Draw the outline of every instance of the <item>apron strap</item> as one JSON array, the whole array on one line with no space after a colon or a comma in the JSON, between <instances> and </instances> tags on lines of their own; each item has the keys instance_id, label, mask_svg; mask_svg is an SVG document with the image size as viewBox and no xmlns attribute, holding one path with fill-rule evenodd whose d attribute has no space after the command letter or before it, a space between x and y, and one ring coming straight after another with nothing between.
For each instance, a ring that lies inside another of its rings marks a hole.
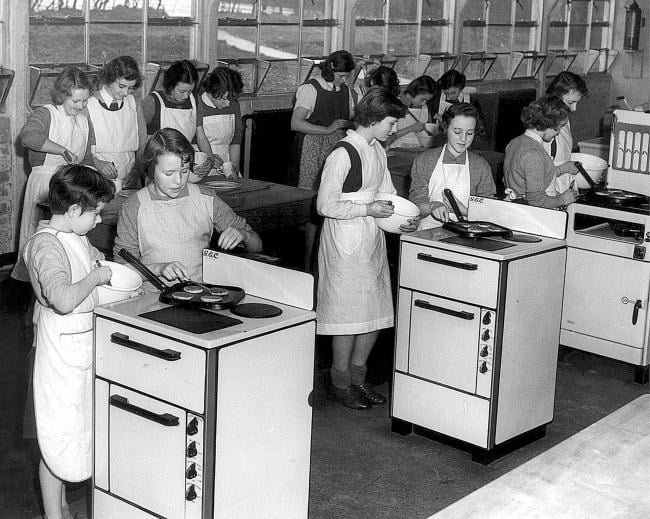
<instances>
[{"instance_id":1,"label":"apron strap","mask_svg":"<svg viewBox=\"0 0 650 519\"><path fill-rule=\"evenodd\" d=\"M362 162L359 154L355 147L350 143L345 141L340 141L333 147L332 151L339 148L342 148L346 150L350 158L351 166L342 187L342 192L346 193L359 191L362 188L363 176Z\"/></svg>"}]
</instances>

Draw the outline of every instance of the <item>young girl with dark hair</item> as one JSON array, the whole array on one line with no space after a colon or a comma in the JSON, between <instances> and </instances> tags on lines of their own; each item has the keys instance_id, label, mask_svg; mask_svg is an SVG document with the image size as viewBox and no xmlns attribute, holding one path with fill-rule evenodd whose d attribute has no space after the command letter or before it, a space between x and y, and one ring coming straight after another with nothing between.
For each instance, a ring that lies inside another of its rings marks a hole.
<instances>
[{"instance_id":1,"label":"young girl with dark hair","mask_svg":"<svg viewBox=\"0 0 650 519\"><path fill-rule=\"evenodd\" d=\"M565 173L554 165L552 159L544 149L544 142L551 142L568 120L569 110L565 103L560 98L553 96L544 96L528 104L522 111L521 120L526 129L524 134L512 140L506 147L504 163L504 171L506 190L510 198L523 200L530 205L547 208L557 208L575 202L576 192L569 187L563 191L558 191L555 178Z\"/></svg>"},{"instance_id":2,"label":"young girl with dark hair","mask_svg":"<svg viewBox=\"0 0 650 519\"><path fill-rule=\"evenodd\" d=\"M317 334L332 335L333 363L330 371L332 384L331 397L345 406L355 409L365 409L374 404L382 404L387 401L365 381L366 362L381 329L393 326L393 305L385 238L374 219L391 216L394 208L386 202L374 200L377 193L396 193L387 166L386 154L381 143L391 131L397 119L404 115L405 108L396 96L384 88L373 86L357 105L353 121L358 125L356 130L350 130L326 160L317 199L317 211L325 218L321 235L318 259L319 272L317 306ZM418 222L413 221L401 230L408 232L415 230Z\"/></svg>"},{"instance_id":3,"label":"young girl with dark hair","mask_svg":"<svg viewBox=\"0 0 650 519\"><path fill-rule=\"evenodd\" d=\"M142 107L147 127L147 134L151 135L162 128L168 127L177 129L191 142L195 142L198 150L206 154L206 159L195 166L190 182L199 180L210 172L214 161L209 143L200 124L201 114L196 98L195 89L199 80L198 73L193 63L187 59L172 63L164 74L162 90L150 93L142 102Z\"/></svg>"},{"instance_id":4,"label":"young girl with dark hair","mask_svg":"<svg viewBox=\"0 0 650 519\"><path fill-rule=\"evenodd\" d=\"M422 146L422 142L428 141L432 135L427 132L425 124L433 122L427 104L434 96L437 92L437 86L435 80L428 76L424 75L412 80L400 96L400 100L408 109L404 117L398 120L396 133L389 139L390 147L418 147Z\"/></svg>"},{"instance_id":5,"label":"young girl with dark hair","mask_svg":"<svg viewBox=\"0 0 650 519\"><path fill-rule=\"evenodd\" d=\"M363 84L356 86L355 88L359 101L369 89L374 86L385 87L395 95L400 95L400 86L398 76L394 69L383 65L379 65L368 73L363 80Z\"/></svg>"},{"instance_id":6,"label":"young girl with dark hair","mask_svg":"<svg viewBox=\"0 0 650 519\"><path fill-rule=\"evenodd\" d=\"M146 125L140 101L133 93L140 86L142 79L137 62L131 56L120 56L107 63L97 75L97 89L88 101L88 111L92 125L91 142L91 150L95 166L105 177L114 181L118 193L124 185L139 185L139 177L134 169L136 153L146 142Z\"/></svg>"},{"instance_id":7,"label":"young girl with dark hair","mask_svg":"<svg viewBox=\"0 0 650 519\"><path fill-rule=\"evenodd\" d=\"M412 167L409 199L420 208L421 218L419 229L424 229L439 226L449 218L450 208L443 191L448 188L453 192L462 213L466 216L469 196L495 197L496 190L490 166L485 159L469 150L474 138L479 115L475 107L467 103L459 103L449 107L442 116L442 130L446 138L446 145L426 151L416 158Z\"/></svg>"},{"instance_id":8,"label":"young girl with dark hair","mask_svg":"<svg viewBox=\"0 0 650 519\"><path fill-rule=\"evenodd\" d=\"M232 163L232 169L230 173L223 169L225 176L238 176L241 153L241 147L244 131L238 98L243 90L243 81L239 72L227 67L216 67L209 75L204 82L204 93L200 96L199 101L203 131L210 144L215 160L215 165L218 169L225 163Z\"/></svg>"},{"instance_id":9,"label":"young girl with dark hair","mask_svg":"<svg viewBox=\"0 0 650 519\"><path fill-rule=\"evenodd\" d=\"M101 220L99 213L114 194L113 183L85 165L62 166L52 177L49 184L49 198L52 215L48 222L44 222L26 245L23 252L36 298L34 313L35 355L33 378L33 390L38 442L41 454L39 477L45 518L73 519L67 504L65 482L78 482L90 478L92 473L92 394L93 360L93 311L98 302L96 287L111 280L111 269L106 266L95 267L96 261L104 259L103 254L90 244L86 236Z\"/></svg>"},{"instance_id":10,"label":"young girl with dark hair","mask_svg":"<svg viewBox=\"0 0 650 519\"><path fill-rule=\"evenodd\" d=\"M218 247L228 250L243 242L248 252L259 252L262 247L261 239L250 227L244 218L240 217L209 188L188 182L193 163L194 151L188 140L176 129L163 128L151 136L144 150L143 158L148 184L131 196L122 206L118 221L117 232L114 248L116 261L125 261L117 254L123 247L137 257L156 274L171 282L187 279L202 280L202 252L209 244L213 231L220 232Z\"/></svg>"}]
</instances>

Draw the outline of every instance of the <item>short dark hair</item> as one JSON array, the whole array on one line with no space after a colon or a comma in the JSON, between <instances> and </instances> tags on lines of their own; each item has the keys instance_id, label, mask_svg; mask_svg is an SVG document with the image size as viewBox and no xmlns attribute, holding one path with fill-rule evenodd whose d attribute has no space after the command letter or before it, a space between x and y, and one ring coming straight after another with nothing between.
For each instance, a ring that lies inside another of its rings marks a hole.
<instances>
[{"instance_id":1,"label":"short dark hair","mask_svg":"<svg viewBox=\"0 0 650 519\"><path fill-rule=\"evenodd\" d=\"M63 214L73 205L78 204L84 212L97 208L99 204L109 202L114 197L115 191L114 183L92 168L77 164L72 164L59 167L50 180L48 198L52 214Z\"/></svg>"},{"instance_id":2,"label":"short dark hair","mask_svg":"<svg viewBox=\"0 0 650 519\"><path fill-rule=\"evenodd\" d=\"M228 67L221 66L215 68L206 78L203 83L204 90L217 99L227 93L230 99L236 99L243 90L244 84L240 73L236 70Z\"/></svg>"},{"instance_id":3,"label":"short dark hair","mask_svg":"<svg viewBox=\"0 0 650 519\"><path fill-rule=\"evenodd\" d=\"M355 67L354 57L346 50L340 50L332 53L320 64L321 75L324 80L330 82L334 80L334 72L351 72Z\"/></svg>"},{"instance_id":4,"label":"short dark hair","mask_svg":"<svg viewBox=\"0 0 650 519\"><path fill-rule=\"evenodd\" d=\"M410 82L406 88L406 92L412 97L416 97L417 95L428 94L435 94L438 88L435 80L431 77L427 75L423 75L414 79Z\"/></svg>"},{"instance_id":5,"label":"short dark hair","mask_svg":"<svg viewBox=\"0 0 650 519\"><path fill-rule=\"evenodd\" d=\"M138 65L135 59L130 56L120 56L108 62L99 72L97 78L97 86L108 85L122 78L128 81L136 81L134 88L137 88L141 85L142 79Z\"/></svg>"},{"instance_id":6,"label":"short dark hair","mask_svg":"<svg viewBox=\"0 0 650 519\"><path fill-rule=\"evenodd\" d=\"M398 119L404 117L407 112L407 108L395 94L385 87L371 87L361 99L356 106L353 121L357 124L364 127L368 127L372 124L382 121L385 117L394 117Z\"/></svg>"},{"instance_id":7,"label":"short dark hair","mask_svg":"<svg viewBox=\"0 0 650 519\"><path fill-rule=\"evenodd\" d=\"M533 101L523 108L520 119L526 129L534 129L540 131L548 129L557 129L564 121L568 120L569 114L569 110L565 103L559 97L545 95Z\"/></svg>"},{"instance_id":8,"label":"short dark hair","mask_svg":"<svg viewBox=\"0 0 650 519\"><path fill-rule=\"evenodd\" d=\"M399 80L396 72L392 68L382 65L380 65L369 72L368 74L364 79L364 85L369 88L375 86L385 87L398 96L400 89Z\"/></svg>"},{"instance_id":9,"label":"short dark hair","mask_svg":"<svg viewBox=\"0 0 650 519\"><path fill-rule=\"evenodd\" d=\"M462 90L465 86L466 82L466 76L462 73L454 69L450 69L441 76L439 80L439 86L442 91L446 90L452 87L457 87Z\"/></svg>"},{"instance_id":10,"label":"short dark hair","mask_svg":"<svg viewBox=\"0 0 650 519\"><path fill-rule=\"evenodd\" d=\"M164 73L163 86L164 91L168 94L175 88L178 83L184 83L196 85L198 81L198 73L193 63L188 60L181 60L173 63Z\"/></svg>"},{"instance_id":11,"label":"short dark hair","mask_svg":"<svg viewBox=\"0 0 650 519\"><path fill-rule=\"evenodd\" d=\"M143 154L143 161L146 175L149 180L153 180L156 165L160 156L167 154L173 154L178 155L183 163L189 162L191 169L194 165L194 150L191 144L181 132L172 128L162 128L154 133L147 141Z\"/></svg>"},{"instance_id":12,"label":"short dark hair","mask_svg":"<svg viewBox=\"0 0 650 519\"><path fill-rule=\"evenodd\" d=\"M51 98L54 105L61 105L68 98L72 96L72 90L85 89L90 92L92 88L91 82L85 73L79 69L74 67L68 67L59 74L55 80L51 93Z\"/></svg>"},{"instance_id":13,"label":"short dark hair","mask_svg":"<svg viewBox=\"0 0 650 519\"><path fill-rule=\"evenodd\" d=\"M579 92L584 98L588 93L588 89L584 80L577 74L567 71L562 71L555 76L555 77L548 86L546 90L546 94L560 97L568 93L572 90Z\"/></svg>"},{"instance_id":14,"label":"short dark hair","mask_svg":"<svg viewBox=\"0 0 650 519\"><path fill-rule=\"evenodd\" d=\"M452 120L458 116L473 117L477 122L477 127L479 122L479 115L478 111L474 105L467 103L455 103L447 108L442 115L441 127L443 131L447 130Z\"/></svg>"}]
</instances>

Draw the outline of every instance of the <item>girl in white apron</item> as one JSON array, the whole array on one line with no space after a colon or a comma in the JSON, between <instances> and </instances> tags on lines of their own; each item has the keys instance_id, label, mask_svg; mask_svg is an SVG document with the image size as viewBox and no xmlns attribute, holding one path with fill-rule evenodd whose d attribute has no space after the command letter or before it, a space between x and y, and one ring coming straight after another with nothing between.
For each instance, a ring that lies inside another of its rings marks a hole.
<instances>
[{"instance_id":1,"label":"girl in white apron","mask_svg":"<svg viewBox=\"0 0 650 519\"><path fill-rule=\"evenodd\" d=\"M412 169L412 179L409 197L420 209L421 217L419 229L425 229L439 226L450 218L448 202L443 193L445 189L450 189L454 195L462 212L466 215L470 195L492 197L496 196L496 189L489 164L480 156L469 151L474 138L478 117L477 108L464 102L452 105L443 115L442 126L447 142L444 146L424 153L417 157Z\"/></svg>"},{"instance_id":2,"label":"girl in white apron","mask_svg":"<svg viewBox=\"0 0 650 519\"><path fill-rule=\"evenodd\" d=\"M64 481L78 482L90 478L92 471L92 401L93 311L98 302L95 287L111 280L110 267L95 267L95 261L104 257L84 236L101 221L98 213L113 196L113 184L97 172L84 166L67 166L55 174L50 185L52 218L35 234L25 247L24 257L37 298L34 311L35 341L36 352L33 378L33 388L38 442L42 458L39 473L44 508L46 517L71 517L66 507ZM91 200L95 207L85 207L86 200Z\"/></svg>"},{"instance_id":3,"label":"girl in white apron","mask_svg":"<svg viewBox=\"0 0 650 519\"><path fill-rule=\"evenodd\" d=\"M421 76L410 82L400 97L401 102L409 109L405 115L397 121L397 132L389 138L390 148L414 148L429 145L433 134L424 126L432 121L427 105L437 91L435 81L428 76Z\"/></svg>"},{"instance_id":4,"label":"girl in white apron","mask_svg":"<svg viewBox=\"0 0 650 519\"><path fill-rule=\"evenodd\" d=\"M52 91L53 103L36 108L21 131L22 144L29 150L29 157L32 169L27 181L24 198L19 240L19 255L11 276L19 281L28 282L29 278L22 256L22 251L26 243L36 230L38 223L43 217L43 211L36 205L46 199L50 179L59 166L70 163L79 163L85 158L89 136L89 128L87 116L83 111L89 97L91 85L86 75L78 69L68 67L56 79Z\"/></svg>"},{"instance_id":5,"label":"girl in white apron","mask_svg":"<svg viewBox=\"0 0 650 519\"><path fill-rule=\"evenodd\" d=\"M341 142L347 144L360 159L361 171L353 171L350 151L342 147L334 150L326 160L317 199L317 211L325 218L321 235L318 256L319 273L317 299L317 334L333 335L333 364L330 371L332 383L332 398L346 406L355 409L366 409L372 404L384 404L386 399L365 382L366 362L381 329L393 326L393 306L385 238L375 221L375 217L386 217L392 215L393 207L384 202L374 200L378 192L396 194L387 166L386 155L381 142L388 136L397 118L404 114L404 108L398 98L385 89L374 86L357 105L354 121L359 125L356 131L350 130ZM418 222L411 222L406 232L415 230Z\"/></svg>"},{"instance_id":6,"label":"girl in white apron","mask_svg":"<svg viewBox=\"0 0 650 519\"><path fill-rule=\"evenodd\" d=\"M147 127L147 134L152 135L162 128L174 128L181 132L191 143L195 141L194 148L203 153L196 155L195 165L190 182L196 182L209 173L212 168L214 161L209 143L200 124L197 102L194 92L199 80L198 72L192 62L188 60L182 60L173 63L164 73L162 90L158 92L152 92L144 99L142 107Z\"/></svg>"},{"instance_id":7,"label":"girl in white apron","mask_svg":"<svg viewBox=\"0 0 650 519\"><path fill-rule=\"evenodd\" d=\"M239 169L243 128L239 103L237 99L243 88L243 84L240 73L227 67L217 67L209 75L204 82L205 92L199 97L200 110L202 117L202 129L210 145L211 150L215 157L215 165L220 173L229 176L239 176Z\"/></svg>"},{"instance_id":8,"label":"girl in white apron","mask_svg":"<svg viewBox=\"0 0 650 519\"><path fill-rule=\"evenodd\" d=\"M228 205L213 194L211 190L194 184L188 184L192 146L178 130L164 127L150 138L144 150L145 165L149 183L123 204L118 222L115 250L126 249L138 258L156 274L171 282L188 279L202 281L202 252L209 244L213 230L219 232L218 246L226 251L243 242L248 252L259 252L262 247L261 239L248 225L245 219L236 215Z\"/></svg>"},{"instance_id":9,"label":"girl in white apron","mask_svg":"<svg viewBox=\"0 0 650 519\"><path fill-rule=\"evenodd\" d=\"M574 176L577 172L575 165L571 160L574 144L569 120L555 137L551 142L544 142L544 148L550 155L554 163L563 173L556 178L555 187L557 192L563 192L569 188L578 189L575 185ZM574 73L566 71L559 72L546 89L546 94L561 98L571 113L575 112L578 104L588 93L587 85L582 78Z\"/></svg>"},{"instance_id":10,"label":"girl in white apron","mask_svg":"<svg viewBox=\"0 0 650 519\"><path fill-rule=\"evenodd\" d=\"M93 130L91 150L96 168L106 177L113 180L118 193L125 183L130 184L134 181L130 178L135 162L135 156L138 149L146 140L146 126L140 103L132 93L141 84L141 77L138 66L134 59L128 56L122 56L112 60L103 67L97 78L100 88L88 101L88 110Z\"/></svg>"},{"instance_id":11,"label":"girl in white apron","mask_svg":"<svg viewBox=\"0 0 650 519\"><path fill-rule=\"evenodd\" d=\"M555 178L563 173L554 163L544 148L543 142L550 142L559 132L568 119L569 110L559 98L552 96L544 96L528 104L522 111L521 119L526 130L524 134L512 140L506 148L504 163L504 176L509 199L524 199L530 205L547 208L559 208L575 201L577 195L573 189L558 192Z\"/></svg>"}]
</instances>

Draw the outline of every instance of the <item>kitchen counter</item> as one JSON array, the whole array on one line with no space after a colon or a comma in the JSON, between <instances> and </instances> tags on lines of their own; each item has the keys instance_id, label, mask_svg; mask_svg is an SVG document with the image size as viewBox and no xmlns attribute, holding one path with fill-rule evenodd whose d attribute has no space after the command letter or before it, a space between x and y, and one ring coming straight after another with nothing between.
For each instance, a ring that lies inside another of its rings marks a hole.
<instances>
[{"instance_id":1,"label":"kitchen counter","mask_svg":"<svg viewBox=\"0 0 650 519\"><path fill-rule=\"evenodd\" d=\"M434 519L481 518L507 519L564 517L569 518L637 518L650 516L650 463L650 395L643 395L540 455L476 491L434 515Z\"/></svg>"}]
</instances>

